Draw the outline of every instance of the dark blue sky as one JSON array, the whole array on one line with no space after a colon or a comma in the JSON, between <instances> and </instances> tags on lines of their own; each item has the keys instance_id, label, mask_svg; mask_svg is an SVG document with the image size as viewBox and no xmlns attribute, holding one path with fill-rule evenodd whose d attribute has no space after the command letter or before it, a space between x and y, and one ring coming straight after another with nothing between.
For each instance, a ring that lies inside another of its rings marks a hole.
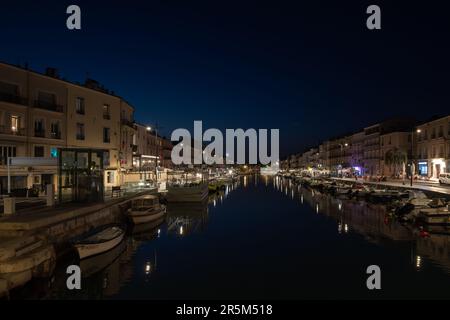
<instances>
[{"instance_id":1,"label":"dark blue sky","mask_svg":"<svg viewBox=\"0 0 450 320\"><path fill-rule=\"evenodd\" d=\"M282 154L299 151L331 136L358 129L388 117L405 114L425 120L433 114L449 114L449 92L450 50L449 46L450 14L443 1L429 1L416 4L412 1L296 1L291 2L209 1L205 2L187 1L18 1L2 2L0 13L0 60L14 64L28 62L32 70L43 71L46 66L57 67L62 76L72 81L83 81L87 74L135 105L137 120L144 123L160 122L166 134L179 127L191 128L194 120L204 120L204 128L280 128ZM70 31L65 28L66 6L77 3L82 9L82 31ZM371 4L379 4L382 11L382 30L370 31L366 28L366 7Z\"/></svg>"}]
</instances>

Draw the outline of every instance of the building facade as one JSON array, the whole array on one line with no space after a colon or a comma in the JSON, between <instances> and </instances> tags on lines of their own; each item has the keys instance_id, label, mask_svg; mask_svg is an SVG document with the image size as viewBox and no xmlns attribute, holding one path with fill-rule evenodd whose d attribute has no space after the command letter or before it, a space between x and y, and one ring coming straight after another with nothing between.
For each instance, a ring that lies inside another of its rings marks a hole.
<instances>
[{"instance_id":1,"label":"building facade","mask_svg":"<svg viewBox=\"0 0 450 320\"><path fill-rule=\"evenodd\" d=\"M96 81L89 79L83 84L69 82L59 77L56 69L48 68L44 74L32 71L26 68L0 63L0 192L5 193L7 189L7 159L21 157L29 159L33 165L11 166L11 189L39 188L43 190L46 184L58 184L58 165L48 165L49 161L41 162L32 159L57 159L59 150L63 149L86 150L97 150L102 153L103 162L100 166L104 175L104 187L108 188L121 185L128 180L127 176L133 173L133 160L135 154L156 155L155 149L157 142L145 133L138 137L138 127L134 121L134 108L122 98L105 89ZM160 151L163 155L163 142L159 141ZM79 162L78 166L91 164Z\"/></svg>"},{"instance_id":2,"label":"building facade","mask_svg":"<svg viewBox=\"0 0 450 320\"><path fill-rule=\"evenodd\" d=\"M450 172L450 116L440 118L430 121L417 126L415 132L414 147L417 161L416 166L416 173L420 176L433 179L437 179L440 173Z\"/></svg>"}]
</instances>

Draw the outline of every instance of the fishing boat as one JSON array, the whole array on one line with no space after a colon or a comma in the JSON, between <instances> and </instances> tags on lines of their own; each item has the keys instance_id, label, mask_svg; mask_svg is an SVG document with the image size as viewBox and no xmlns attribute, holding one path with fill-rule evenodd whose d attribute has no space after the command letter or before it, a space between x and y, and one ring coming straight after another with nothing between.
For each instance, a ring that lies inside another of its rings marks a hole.
<instances>
[{"instance_id":1,"label":"fishing boat","mask_svg":"<svg viewBox=\"0 0 450 320\"><path fill-rule=\"evenodd\" d=\"M166 211L166 207L160 204L158 197L153 195L145 195L132 200L131 208L128 211L128 216L133 223L134 224L140 224L155 221L165 216Z\"/></svg>"},{"instance_id":2,"label":"fishing boat","mask_svg":"<svg viewBox=\"0 0 450 320\"><path fill-rule=\"evenodd\" d=\"M117 225L113 225L111 226L105 226L95 229L84 236L83 236L81 240L75 241L74 246L78 252L80 259L82 259L103 253L108 251L114 248L121 243L124 237L125 232L122 228Z\"/></svg>"}]
</instances>

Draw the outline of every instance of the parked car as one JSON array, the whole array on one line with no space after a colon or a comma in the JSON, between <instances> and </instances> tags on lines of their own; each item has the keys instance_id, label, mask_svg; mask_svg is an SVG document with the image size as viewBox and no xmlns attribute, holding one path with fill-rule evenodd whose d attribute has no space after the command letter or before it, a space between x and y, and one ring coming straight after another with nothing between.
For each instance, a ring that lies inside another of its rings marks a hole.
<instances>
[{"instance_id":1,"label":"parked car","mask_svg":"<svg viewBox=\"0 0 450 320\"><path fill-rule=\"evenodd\" d=\"M439 183L442 184L450 184L450 173L441 173L439 176Z\"/></svg>"}]
</instances>

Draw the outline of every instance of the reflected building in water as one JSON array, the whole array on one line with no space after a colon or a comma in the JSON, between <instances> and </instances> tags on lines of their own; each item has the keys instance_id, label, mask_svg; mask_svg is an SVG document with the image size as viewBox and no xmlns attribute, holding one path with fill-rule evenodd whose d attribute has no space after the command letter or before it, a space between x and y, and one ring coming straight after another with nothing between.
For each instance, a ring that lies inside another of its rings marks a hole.
<instances>
[{"instance_id":1,"label":"reflected building in water","mask_svg":"<svg viewBox=\"0 0 450 320\"><path fill-rule=\"evenodd\" d=\"M450 273L450 231L444 228L436 229L430 229L429 236L421 237L419 233L413 226L407 225L403 225L390 217L385 206L371 204L366 202L346 199L339 199L331 195L293 185L290 181L278 177L274 179L274 188L292 199L292 191L295 194L294 199L298 200L300 204L306 204L313 209L315 213L321 214L329 217L337 222L337 233L344 234L351 232L355 232L365 237L367 241L382 245L384 241L402 241L411 243L411 263L418 270L423 268L425 258L442 268L446 272Z\"/></svg>"}]
</instances>

